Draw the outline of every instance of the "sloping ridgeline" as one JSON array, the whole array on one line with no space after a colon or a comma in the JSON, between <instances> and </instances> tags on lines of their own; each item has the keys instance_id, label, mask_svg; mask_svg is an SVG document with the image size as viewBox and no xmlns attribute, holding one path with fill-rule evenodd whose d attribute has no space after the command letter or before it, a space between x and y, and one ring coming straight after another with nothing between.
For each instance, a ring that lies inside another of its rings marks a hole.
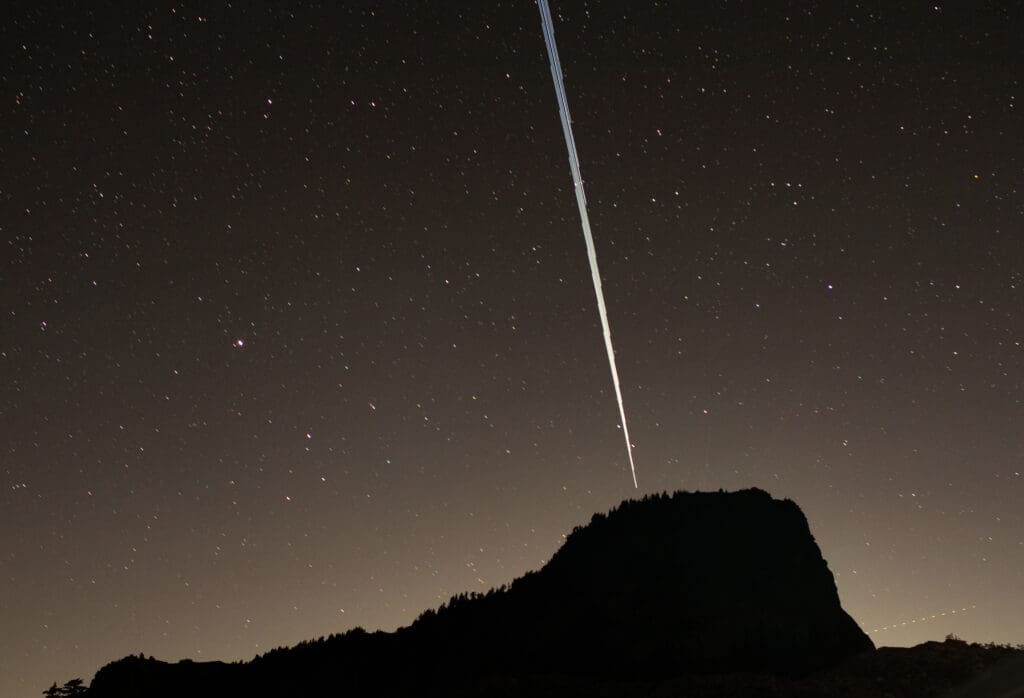
<instances>
[{"instance_id":1,"label":"sloping ridgeline","mask_svg":"<svg viewBox=\"0 0 1024 698\"><path fill-rule=\"evenodd\" d=\"M396 632L368 634L360 629L268 653L244 664L173 663L129 657L100 669L91 685L91 697L268 695L366 695L427 693L517 695L517 688L563 685L618 686L659 681L683 675L751 673L796 676L829 667L874 645L841 607L834 580L798 506L755 489L729 493L678 493L625 502L607 515L595 515L587 527L576 528L546 566L486 595L461 595Z\"/></svg>"}]
</instances>

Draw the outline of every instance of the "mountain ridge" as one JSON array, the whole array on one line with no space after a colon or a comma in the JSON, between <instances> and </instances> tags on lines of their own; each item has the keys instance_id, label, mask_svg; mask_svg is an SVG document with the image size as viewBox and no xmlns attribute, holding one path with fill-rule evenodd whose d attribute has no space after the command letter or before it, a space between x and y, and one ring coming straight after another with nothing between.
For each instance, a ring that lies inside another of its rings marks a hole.
<instances>
[{"instance_id":1,"label":"mountain ridge","mask_svg":"<svg viewBox=\"0 0 1024 698\"><path fill-rule=\"evenodd\" d=\"M202 663L166 664L134 657L109 664L96 673L89 695L108 697L192 695L222 695L231 686L237 695L285 695L326 690L351 695L381 695L436 691L456 692L489 680L503 684L544 676L613 683L664 680L686 675L751 674L796 677L831 667L875 646L841 607L835 583L802 511L792 500L776 500L760 489L732 492L678 492L625 501L606 514L595 514L587 525L576 527L546 565L486 594L461 594L392 633L368 633L361 629L270 651L243 664Z\"/></svg>"}]
</instances>

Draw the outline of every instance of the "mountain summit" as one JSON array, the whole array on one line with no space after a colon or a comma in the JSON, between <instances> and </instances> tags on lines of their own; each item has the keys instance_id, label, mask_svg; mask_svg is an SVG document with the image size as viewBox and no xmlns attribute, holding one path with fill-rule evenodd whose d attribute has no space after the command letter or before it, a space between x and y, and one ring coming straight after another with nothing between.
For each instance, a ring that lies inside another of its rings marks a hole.
<instances>
[{"instance_id":1,"label":"mountain summit","mask_svg":"<svg viewBox=\"0 0 1024 698\"><path fill-rule=\"evenodd\" d=\"M796 676L832 666L874 646L841 606L833 578L798 505L755 489L729 493L677 493L624 502L607 515L596 514L588 525L574 530L548 564L502 588L482 595L461 595L393 633L354 631L263 655L246 664L182 663L174 665L129 656L98 671L89 695L107 697L192 695L407 694L442 692L517 695L514 686L548 676L552 681L582 679L609 682L657 681L683 675L752 673Z\"/></svg>"},{"instance_id":2,"label":"mountain summit","mask_svg":"<svg viewBox=\"0 0 1024 698\"><path fill-rule=\"evenodd\" d=\"M777 500L759 489L732 493L678 493L625 502L608 515L595 515L587 526L575 529L544 569L519 579L508 590L479 598L459 598L436 613L425 614L405 632L425 640L439 638L461 654L503 673L528 666L547 672L595 674L625 679L666 677L686 673L758 672L800 674L828 666L874 645L841 607L834 580L797 504ZM490 659L488 647L502 647L500 655Z\"/></svg>"}]
</instances>

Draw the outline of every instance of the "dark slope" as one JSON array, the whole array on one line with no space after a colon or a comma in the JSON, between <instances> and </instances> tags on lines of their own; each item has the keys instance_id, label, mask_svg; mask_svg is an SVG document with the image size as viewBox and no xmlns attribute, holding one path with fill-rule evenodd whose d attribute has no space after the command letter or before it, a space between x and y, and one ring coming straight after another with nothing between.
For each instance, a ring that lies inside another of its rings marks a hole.
<instances>
[{"instance_id":1,"label":"dark slope","mask_svg":"<svg viewBox=\"0 0 1024 698\"><path fill-rule=\"evenodd\" d=\"M690 672L766 671L776 673L802 673L834 663L873 645L841 608L833 579L799 508L790 501L777 501L758 489L734 493L685 493L625 503L608 516L596 515L587 527L575 530L542 571L517 580L506 593L456 604L438 614L426 614L407 631L427 639L438 636L473 660L502 671L529 665L540 670L631 678L656 678ZM489 658L479 647L511 645L501 657Z\"/></svg>"},{"instance_id":2,"label":"dark slope","mask_svg":"<svg viewBox=\"0 0 1024 698\"><path fill-rule=\"evenodd\" d=\"M834 581L800 509L791 501L778 501L758 489L732 493L680 493L626 502L608 515L595 515L588 526L576 529L544 569L516 580L510 587L482 595L461 596L394 633L351 633L272 652L243 665L189 663L173 665L130 657L103 668L94 679L90 693L96 696L296 695L302 692L336 695L481 691L515 695L513 686L565 681L615 687L685 675L747 673L794 677L833 665L874 646L840 606Z\"/></svg>"}]
</instances>

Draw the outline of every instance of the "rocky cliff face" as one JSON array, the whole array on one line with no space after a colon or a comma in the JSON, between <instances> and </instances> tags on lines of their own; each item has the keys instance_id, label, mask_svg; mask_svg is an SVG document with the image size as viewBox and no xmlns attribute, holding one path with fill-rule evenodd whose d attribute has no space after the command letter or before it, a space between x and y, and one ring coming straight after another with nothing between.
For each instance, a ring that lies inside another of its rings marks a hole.
<instances>
[{"instance_id":1,"label":"rocky cliff face","mask_svg":"<svg viewBox=\"0 0 1024 698\"><path fill-rule=\"evenodd\" d=\"M778 501L759 489L732 493L678 493L625 502L607 515L596 515L588 525L575 530L545 568L515 581L511 586L482 595L460 595L436 611L427 611L411 626L390 634L356 631L264 655L245 665L167 664L130 658L104 668L94 678L92 696L225 695L295 695L301 692L360 695L414 691L473 692L471 686L506 686L509 677L583 677L612 681L653 681L682 675L746 673L798 675L833 665L874 646L841 607L834 580L799 508L792 501Z\"/></svg>"}]
</instances>

